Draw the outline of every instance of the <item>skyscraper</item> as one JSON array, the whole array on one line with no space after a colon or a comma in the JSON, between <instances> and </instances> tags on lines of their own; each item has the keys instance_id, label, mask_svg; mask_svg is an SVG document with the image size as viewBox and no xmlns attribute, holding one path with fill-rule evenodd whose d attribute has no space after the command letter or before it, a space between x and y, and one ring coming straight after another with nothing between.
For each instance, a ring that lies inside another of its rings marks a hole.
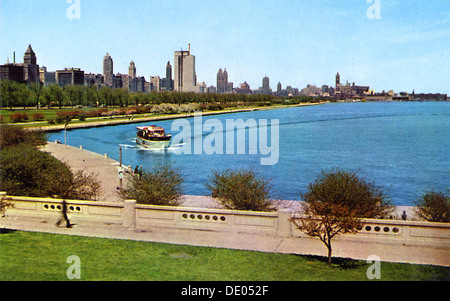
<instances>
[{"instance_id":1,"label":"skyscraper","mask_svg":"<svg viewBox=\"0 0 450 301\"><path fill-rule=\"evenodd\" d=\"M84 85L84 71L79 68L66 68L63 70L57 70L56 73L56 82L58 86L64 87L70 85Z\"/></svg>"},{"instance_id":2,"label":"skyscraper","mask_svg":"<svg viewBox=\"0 0 450 301\"><path fill-rule=\"evenodd\" d=\"M103 73L105 84L110 87L113 87L114 80L113 65L113 60L109 54L110 53L107 53L104 58L103 63Z\"/></svg>"},{"instance_id":3,"label":"skyscraper","mask_svg":"<svg viewBox=\"0 0 450 301\"><path fill-rule=\"evenodd\" d=\"M189 51L175 51L174 58L174 90L181 92L198 92L197 82L195 68L195 56L190 54L190 44L189 46Z\"/></svg>"},{"instance_id":4,"label":"skyscraper","mask_svg":"<svg viewBox=\"0 0 450 301\"><path fill-rule=\"evenodd\" d=\"M172 65L171 67L170 61L168 61L166 67L166 77L162 80L163 84L162 87L165 91L169 91L173 90L172 70Z\"/></svg>"},{"instance_id":5,"label":"skyscraper","mask_svg":"<svg viewBox=\"0 0 450 301\"><path fill-rule=\"evenodd\" d=\"M226 68L224 70L220 69L219 70L217 74L217 93L228 93L233 91L233 84L232 82L228 82L228 74Z\"/></svg>"},{"instance_id":6,"label":"skyscraper","mask_svg":"<svg viewBox=\"0 0 450 301\"><path fill-rule=\"evenodd\" d=\"M265 76L264 78L263 76L262 83L262 89L261 89L263 94L271 94L272 92L271 88L270 87L270 81L269 77Z\"/></svg>"},{"instance_id":7,"label":"skyscraper","mask_svg":"<svg viewBox=\"0 0 450 301\"><path fill-rule=\"evenodd\" d=\"M136 71L136 67L134 61L131 61L130 63L128 75L128 90L131 92L136 92L137 90L137 86Z\"/></svg>"},{"instance_id":8,"label":"skyscraper","mask_svg":"<svg viewBox=\"0 0 450 301\"><path fill-rule=\"evenodd\" d=\"M39 69L39 65L37 65L37 59L35 54L31 46L32 45L29 45L24 55L24 80L29 84L33 83L38 84L40 83Z\"/></svg>"},{"instance_id":9,"label":"skyscraper","mask_svg":"<svg viewBox=\"0 0 450 301\"><path fill-rule=\"evenodd\" d=\"M37 63L37 59L35 54L31 46L32 45L29 45L26 52L25 51L24 58L24 64L29 65L36 65Z\"/></svg>"},{"instance_id":10,"label":"skyscraper","mask_svg":"<svg viewBox=\"0 0 450 301\"><path fill-rule=\"evenodd\" d=\"M228 77L228 75L226 69L223 72L222 69L219 69L218 73L217 74L217 93L225 93L227 89Z\"/></svg>"}]
</instances>

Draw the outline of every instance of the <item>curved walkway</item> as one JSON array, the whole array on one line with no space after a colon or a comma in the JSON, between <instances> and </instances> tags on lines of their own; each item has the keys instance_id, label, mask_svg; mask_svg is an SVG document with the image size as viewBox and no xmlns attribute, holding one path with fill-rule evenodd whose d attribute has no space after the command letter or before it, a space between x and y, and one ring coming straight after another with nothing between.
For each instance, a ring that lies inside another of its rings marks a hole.
<instances>
[{"instance_id":1,"label":"curved walkway","mask_svg":"<svg viewBox=\"0 0 450 301\"><path fill-rule=\"evenodd\" d=\"M78 148L50 142L48 142L41 150L50 154L60 161L64 162L70 166L73 172L80 170L82 170L86 173L93 173L97 174L102 186L102 196L101 198L103 201L116 202L120 201L117 193L120 183L118 173L119 162L105 157L96 153Z\"/></svg>"},{"instance_id":2,"label":"curved walkway","mask_svg":"<svg viewBox=\"0 0 450 301\"><path fill-rule=\"evenodd\" d=\"M100 199L107 202L122 202L117 193L120 186L120 181L118 175L119 167L120 163L104 156L90 151L62 144L48 142L41 150L50 154L59 160L68 164L74 173L75 171L82 170L88 173L93 173L97 174L102 186L102 195ZM203 196L186 196L181 197L182 206L187 207L217 208L219 206L211 197Z\"/></svg>"}]
</instances>

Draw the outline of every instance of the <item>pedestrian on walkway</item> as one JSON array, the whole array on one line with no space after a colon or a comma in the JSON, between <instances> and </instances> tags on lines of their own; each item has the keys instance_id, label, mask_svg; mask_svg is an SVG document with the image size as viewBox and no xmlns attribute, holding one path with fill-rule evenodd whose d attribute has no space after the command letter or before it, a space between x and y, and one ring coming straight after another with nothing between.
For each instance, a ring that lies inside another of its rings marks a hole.
<instances>
[{"instance_id":1,"label":"pedestrian on walkway","mask_svg":"<svg viewBox=\"0 0 450 301\"><path fill-rule=\"evenodd\" d=\"M62 213L63 217L57 221L59 222L55 223L57 224L55 225L59 227L60 223L64 220L66 223L66 228L72 228L73 226L73 224L71 224L67 214L67 204L65 200L63 200L62 205Z\"/></svg>"}]
</instances>

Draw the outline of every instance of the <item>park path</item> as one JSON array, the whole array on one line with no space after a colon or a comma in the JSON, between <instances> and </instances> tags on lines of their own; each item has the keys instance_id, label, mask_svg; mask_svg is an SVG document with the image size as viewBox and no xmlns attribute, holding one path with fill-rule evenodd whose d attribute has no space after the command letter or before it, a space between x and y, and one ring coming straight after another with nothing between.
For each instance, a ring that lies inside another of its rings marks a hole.
<instances>
[{"instance_id":1,"label":"park path","mask_svg":"<svg viewBox=\"0 0 450 301\"><path fill-rule=\"evenodd\" d=\"M119 162L96 153L79 148L51 142L48 142L41 150L48 153L57 159L69 165L73 172L76 172L82 170L86 173L95 173L100 181L102 186L102 195L100 200L110 202L119 202L120 199L117 193L120 186L120 181L118 175Z\"/></svg>"}]
</instances>

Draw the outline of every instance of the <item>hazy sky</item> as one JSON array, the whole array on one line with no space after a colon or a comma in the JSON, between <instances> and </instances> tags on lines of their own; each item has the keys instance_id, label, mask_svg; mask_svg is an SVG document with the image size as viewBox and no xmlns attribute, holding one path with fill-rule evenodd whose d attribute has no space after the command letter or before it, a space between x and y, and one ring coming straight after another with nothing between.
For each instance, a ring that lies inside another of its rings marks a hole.
<instances>
[{"instance_id":1,"label":"hazy sky","mask_svg":"<svg viewBox=\"0 0 450 301\"><path fill-rule=\"evenodd\" d=\"M0 63L12 62L13 52L16 51L16 62L22 62L24 53L30 43L36 53L38 64L54 71L66 67L81 67L85 72L102 73L102 59L108 51L114 61L114 72L127 73L130 61L135 60L138 75L147 77L158 75L164 77L167 60L173 64L174 51L187 49L191 43L191 53L196 56L196 70L199 83L205 81L208 86L216 84L216 75L219 68L226 68L235 87L247 80L253 90L262 86L262 77L268 76L273 90L279 81L284 86L290 85L301 89L308 84L334 86L335 73L340 72L342 82L350 81L360 85L368 85L377 92L383 90L450 93L450 0L273 0L99 0L0 0ZM80 3L79 20L76 14L76 1Z\"/></svg>"}]
</instances>

